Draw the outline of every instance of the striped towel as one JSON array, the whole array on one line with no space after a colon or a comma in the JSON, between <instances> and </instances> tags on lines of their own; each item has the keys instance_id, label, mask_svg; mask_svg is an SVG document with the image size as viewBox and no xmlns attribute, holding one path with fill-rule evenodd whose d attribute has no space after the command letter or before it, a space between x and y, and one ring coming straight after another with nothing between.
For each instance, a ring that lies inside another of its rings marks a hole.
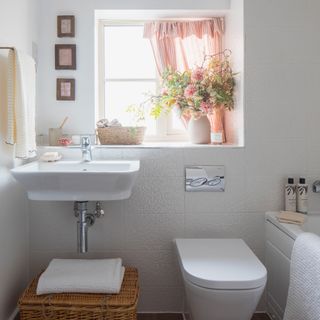
<instances>
[{"instance_id":1,"label":"striped towel","mask_svg":"<svg viewBox=\"0 0 320 320\"><path fill-rule=\"evenodd\" d=\"M36 156L36 144L35 121L35 89L36 85L35 62L31 56L16 50L10 50L8 56L8 94L7 129L6 143L15 145L15 157L25 159L31 158Z\"/></svg>"}]
</instances>

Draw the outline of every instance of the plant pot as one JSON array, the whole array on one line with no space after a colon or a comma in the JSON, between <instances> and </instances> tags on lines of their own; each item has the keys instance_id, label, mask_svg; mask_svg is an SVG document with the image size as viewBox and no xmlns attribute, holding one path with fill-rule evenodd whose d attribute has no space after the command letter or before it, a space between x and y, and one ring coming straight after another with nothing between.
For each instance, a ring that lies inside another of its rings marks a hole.
<instances>
[{"instance_id":1,"label":"plant pot","mask_svg":"<svg viewBox=\"0 0 320 320\"><path fill-rule=\"evenodd\" d=\"M220 105L213 108L212 112L207 115L210 123L211 129L211 142L214 144L221 144L226 142L226 138L224 126L224 114L225 110L223 105Z\"/></svg>"},{"instance_id":2,"label":"plant pot","mask_svg":"<svg viewBox=\"0 0 320 320\"><path fill-rule=\"evenodd\" d=\"M196 117L196 118L192 117L188 123L188 132L190 139L191 142L195 144L208 144L211 142L210 135L210 123L207 116L205 115L201 115L200 117Z\"/></svg>"}]
</instances>

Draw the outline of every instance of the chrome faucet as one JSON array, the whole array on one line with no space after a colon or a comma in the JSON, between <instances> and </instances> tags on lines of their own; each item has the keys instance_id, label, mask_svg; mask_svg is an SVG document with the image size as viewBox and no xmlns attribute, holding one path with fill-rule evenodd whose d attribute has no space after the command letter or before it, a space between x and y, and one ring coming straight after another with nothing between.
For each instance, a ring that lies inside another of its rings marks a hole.
<instances>
[{"instance_id":1,"label":"chrome faucet","mask_svg":"<svg viewBox=\"0 0 320 320\"><path fill-rule=\"evenodd\" d=\"M88 136L84 136L81 138L81 142L82 160L84 162L88 162L92 161L92 153L90 137Z\"/></svg>"}]
</instances>

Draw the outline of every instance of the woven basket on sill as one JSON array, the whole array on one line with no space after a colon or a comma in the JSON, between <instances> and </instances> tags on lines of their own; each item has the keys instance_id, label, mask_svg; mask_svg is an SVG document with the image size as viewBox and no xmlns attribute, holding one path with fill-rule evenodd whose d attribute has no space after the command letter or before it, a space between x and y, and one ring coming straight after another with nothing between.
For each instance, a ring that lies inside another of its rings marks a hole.
<instances>
[{"instance_id":1,"label":"woven basket on sill","mask_svg":"<svg viewBox=\"0 0 320 320\"><path fill-rule=\"evenodd\" d=\"M33 280L29 287L25 291L19 301L20 317L21 320L103 320L137 320L137 304L139 295L138 274L137 269L130 267L126 267L120 294L98 294L68 293L58 294L36 295L36 288L39 276Z\"/></svg>"},{"instance_id":2,"label":"woven basket on sill","mask_svg":"<svg viewBox=\"0 0 320 320\"><path fill-rule=\"evenodd\" d=\"M103 145L117 145L115 144L124 145L134 145L143 143L146 127L107 127L105 128L97 128L97 131L100 143Z\"/></svg>"}]
</instances>

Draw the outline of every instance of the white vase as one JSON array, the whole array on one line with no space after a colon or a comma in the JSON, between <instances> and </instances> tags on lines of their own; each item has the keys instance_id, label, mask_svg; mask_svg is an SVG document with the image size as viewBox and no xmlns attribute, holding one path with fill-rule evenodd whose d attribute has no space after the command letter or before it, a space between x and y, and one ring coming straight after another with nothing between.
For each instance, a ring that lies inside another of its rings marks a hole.
<instances>
[{"instance_id":1,"label":"white vase","mask_svg":"<svg viewBox=\"0 0 320 320\"><path fill-rule=\"evenodd\" d=\"M210 137L210 123L206 115L203 115L197 118L191 118L188 124L188 131L189 137L192 143L197 144L209 144L211 140Z\"/></svg>"}]
</instances>

